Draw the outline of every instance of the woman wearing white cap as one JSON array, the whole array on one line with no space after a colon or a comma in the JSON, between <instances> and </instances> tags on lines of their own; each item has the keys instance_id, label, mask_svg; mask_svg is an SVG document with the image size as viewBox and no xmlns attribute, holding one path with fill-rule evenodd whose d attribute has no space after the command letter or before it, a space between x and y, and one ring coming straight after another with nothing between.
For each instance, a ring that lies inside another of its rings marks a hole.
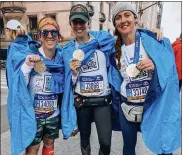
<instances>
[{"instance_id":1,"label":"woman wearing white cap","mask_svg":"<svg viewBox=\"0 0 183 155\"><path fill-rule=\"evenodd\" d=\"M170 155L180 147L180 137L181 133L180 128L180 100L177 74L172 49L169 41L166 37L161 41L157 41L154 34L150 32L145 34L143 30L139 30L136 28L137 18L137 13L130 2L123 2L121 3L117 3L112 12L113 18L113 23L115 27L115 35L117 36L116 49L116 54L117 66L121 74L123 81L122 79L120 98L120 103L114 102L114 106L119 109L115 111L119 117L121 131L122 131L124 143L123 150L123 155L135 155L135 149L137 138L137 131L141 131L144 142L151 151L157 154Z\"/></svg>"},{"instance_id":2,"label":"woman wearing white cap","mask_svg":"<svg viewBox=\"0 0 183 155\"><path fill-rule=\"evenodd\" d=\"M17 52L24 54L26 54L27 50L26 49L28 46L28 41L29 41L33 40L27 35L26 34L24 27L22 26L20 22L14 19L10 20L7 23L6 29L7 33L9 36L13 41L9 46L7 52L7 62L11 62L15 65L14 66L8 65L6 65L7 75L7 83L9 87L11 79L11 77L8 75L12 75L12 74L15 70L16 66L15 63L16 65L15 59L14 59Z\"/></svg>"},{"instance_id":3,"label":"woman wearing white cap","mask_svg":"<svg viewBox=\"0 0 183 155\"><path fill-rule=\"evenodd\" d=\"M16 38L16 37L25 35L25 30L19 21L12 19L13 20L9 20L7 23L7 25L6 30L8 31L8 35L12 38L11 39L15 40Z\"/></svg>"}]
</instances>

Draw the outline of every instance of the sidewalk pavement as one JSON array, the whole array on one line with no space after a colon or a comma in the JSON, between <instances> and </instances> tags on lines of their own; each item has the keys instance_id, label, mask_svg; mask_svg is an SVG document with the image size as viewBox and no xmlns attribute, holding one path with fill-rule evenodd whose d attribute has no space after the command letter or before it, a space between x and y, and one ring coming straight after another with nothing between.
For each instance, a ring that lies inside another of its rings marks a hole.
<instances>
[{"instance_id":1,"label":"sidewalk pavement","mask_svg":"<svg viewBox=\"0 0 183 155\"><path fill-rule=\"evenodd\" d=\"M70 138L67 140L63 140L62 136L60 133L60 138L55 141L55 155L81 155L79 137L79 133L77 136ZM122 149L123 143L122 136L121 132L113 132L112 141L111 154L109 155L122 155ZM2 134L1 135L1 155L10 155L10 132L8 131ZM144 144L142 140L141 133L138 133L138 137L136 149L137 155L154 155ZM95 126L96 125L92 124L92 128L91 143L92 155L98 155L98 151L99 147L97 135ZM173 155L181 155L181 151L180 149ZM38 155L42 155L41 152L41 148L38 154ZM23 155L23 154L24 153L20 154ZM41 147L42 149L42 144Z\"/></svg>"}]
</instances>

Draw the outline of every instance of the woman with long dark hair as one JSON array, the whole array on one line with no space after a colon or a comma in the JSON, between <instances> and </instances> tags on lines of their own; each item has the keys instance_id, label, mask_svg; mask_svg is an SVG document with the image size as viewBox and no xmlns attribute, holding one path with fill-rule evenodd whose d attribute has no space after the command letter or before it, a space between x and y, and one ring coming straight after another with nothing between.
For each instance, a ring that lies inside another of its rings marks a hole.
<instances>
[{"instance_id":1,"label":"woman with long dark hair","mask_svg":"<svg viewBox=\"0 0 183 155\"><path fill-rule=\"evenodd\" d=\"M137 13L130 2L124 2L122 3L117 3L114 7L112 13L113 19L113 23L115 27L115 34L117 37L116 46L116 58L117 66L122 78L122 81L120 95L120 102L114 102L115 108L118 107L117 113L119 117L120 125L120 129L122 132L124 142L123 151L123 155L135 155L135 148L137 140L137 131L141 131L144 142L151 151L157 154L171 154L180 147L180 137L181 133L180 122L180 99L177 74L172 50L170 42L166 37L161 41L156 40L155 36L153 33L142 30L136 28L137 20Z\"/></svg>"}]
</instances>

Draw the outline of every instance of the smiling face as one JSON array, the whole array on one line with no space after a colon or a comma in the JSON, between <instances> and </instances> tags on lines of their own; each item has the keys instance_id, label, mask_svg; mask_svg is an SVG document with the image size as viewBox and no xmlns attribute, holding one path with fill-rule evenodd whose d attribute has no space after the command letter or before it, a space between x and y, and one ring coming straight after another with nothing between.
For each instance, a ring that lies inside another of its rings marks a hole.
<instances>
[{"instance_id":1,"label":"smiling face","mask_svg":"<svg viewBox=\"0 0 183 155\"><path fill-rule=\"evenodd\" d=\"M134 14L130 11L123 11L119 13L115 16L115 27L119 32L122 36L125 36L130 34L133 33L136 28L136 19Z\"/></svg>"},{"instance_id":2,"label":"smiling face","mask_svg":"<svg viewBox=\"0 0 183 155\"><path fill-rule=\"evenodd\" d=\"M46 49L51 50L55 49L58 43L59 39L58 35L59 33L55 26L48 24L46 25L43 27L42 27L40 35L40 39L42 43L43 48ZM48 33L47 34L47 35L44 34Z\"/></svg>"},{"instance_id":3,"label":"smiling face","mask_svg":"<svg viewBox=\"0 0 183 155\"><path fill-rule=\"evenodd\" d=\"M73 19L75 20L71 21L71 27L73 31L77 38L78 37L85 37L83 36L88 35L88 22L83 21L85 20L79 19Z\"/></svg>"}]
</instances>

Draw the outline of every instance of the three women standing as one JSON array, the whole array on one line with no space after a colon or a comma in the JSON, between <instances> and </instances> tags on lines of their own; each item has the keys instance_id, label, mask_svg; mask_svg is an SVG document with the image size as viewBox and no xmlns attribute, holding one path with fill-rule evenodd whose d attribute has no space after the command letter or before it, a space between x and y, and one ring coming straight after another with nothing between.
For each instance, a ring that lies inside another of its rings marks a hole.
<instances>
[{"instance_id":1,"label":"three women standing","mask_svg":"<svg viewBox=\"0 0 183 155\"><path fill-rule=\"evenodd\" d=\"M77 39L71 41L64 47L63 52L65 75L65 81L63 101L61 109L62 121L62 128L63 134L66 139L70 136L77 134L77 122L80 131L81 149L83 155L87 155L91 154L90 144L91 122L95 120L99 139L100 146L99 155L110 155L112 129L111 110L111 101L113 101L113 105L120 121L120 130L122 131L124 140L123 155L135 155L135 149L137 138L137 131L141 130L145 144L154 152L158 154L167 154L172 152L180 147L180 100L178 90L178 83L175 65L169 41L165 39L159 43L155 38L155 35L149 31L139 30L136 29L136 12L130 3L124 2L116 5L113 10L113 22L116 29L117 41L115 47L115 39L108 33L103 31L99 32L92 32L88 31L88 23L89 17L87 8L80 4L72 6L69 19L71 27ZM43 33L52 36L54 31L49 31ZM115 92L120 93L120 97L115 95Z\"/></svg>"}]
</instances>

